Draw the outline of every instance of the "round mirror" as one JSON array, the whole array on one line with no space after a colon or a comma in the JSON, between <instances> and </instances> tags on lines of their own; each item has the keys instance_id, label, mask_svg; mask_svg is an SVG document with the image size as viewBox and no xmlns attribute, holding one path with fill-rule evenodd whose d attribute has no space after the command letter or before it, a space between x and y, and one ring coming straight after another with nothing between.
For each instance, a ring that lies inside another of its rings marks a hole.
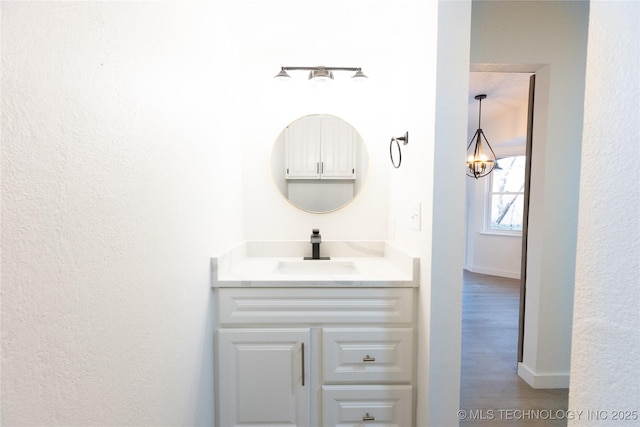
<instances>
[{"instance_id":1,"label":"round mirror","mask_svg":"<svg viewBox=\"0 0 640 427\"><path fill-rule=\"evenodd\" d=\"M271 159L271 167L274 184L285 199L298 208L313 213L324 213L333 211L350 203L362 189L368 168L368 154L364 143L360 135L350 124L339 118L331 115L316 114L302 117L289 124L280 134L275 142Z\"/></svg>"}]
</instances>

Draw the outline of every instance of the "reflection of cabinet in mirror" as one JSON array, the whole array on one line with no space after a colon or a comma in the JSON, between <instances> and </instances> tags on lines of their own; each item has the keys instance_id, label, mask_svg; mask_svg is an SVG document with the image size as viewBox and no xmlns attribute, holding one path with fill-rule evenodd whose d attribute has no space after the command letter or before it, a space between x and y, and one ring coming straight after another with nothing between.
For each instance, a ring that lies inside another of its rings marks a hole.
<instances>
[{"instance_id":1,"label":"reflection of cabinet in mirror","mask_svg":"<svg viewBox=\"0 0 640 427\"><path fill-rule=\"evenodd\" d=\"M345 206L354 199L363 187L368 167L368 154L365 144L357 130L347 122L337 117L323 114L312 114L298 119L288 125L279 135L274 144L271 160L272 181L282 196L293 205L308 212L319 213L330 212Z\"/></svg>"},{"instance_id":2,"label":"reflection of cabinet in mirror","mask_svg":"<svg viewBox=\"0 0 640 427\"><path fill-rule=\"evenodd\" d=\"M292 123L285 131L286 159L286 179L356 179L355 151L356 131L349 125L340 119L330 116L316 116Z\"/></svg>"}]
</instances>

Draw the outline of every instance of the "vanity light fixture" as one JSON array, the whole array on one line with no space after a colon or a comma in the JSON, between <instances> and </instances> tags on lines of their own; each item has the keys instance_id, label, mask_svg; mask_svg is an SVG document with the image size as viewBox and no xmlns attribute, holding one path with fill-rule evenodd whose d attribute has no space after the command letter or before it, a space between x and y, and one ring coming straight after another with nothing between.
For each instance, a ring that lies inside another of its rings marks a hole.
<instances>
[{"instance_id":1,"label":"vanity light fixture","mask_svg":"<svg viewBox=\"0 0 640 427\"><path fill-rule=\"evenodd\" d=\"M481 127L481 103L483 99L487 98L487 94L481 94L474 97L479 101L479 109L478 128L467 146L467 151L466 174L477 179L489 175L493 170L496 165L496 156L487 139Z\"/></svg>"},{"instance_id":2,"label":"vanity light fixture","mask_svg":"<svg viewBox=\"0 0 640 427\"><path fill-rule=\"evenodd\" d=\"M352 71L356 73L351 78L355 80L363 80L368 78L362 71L360 67L335 67L317 66L313 67L295 66L283 66L278 74L273 77L287 79L292 77L286 71L299 71L297 70L309 71L308 79L310 80L315 79L327 81L334 79L333 71Z\"/></svg>"}]
</instances>

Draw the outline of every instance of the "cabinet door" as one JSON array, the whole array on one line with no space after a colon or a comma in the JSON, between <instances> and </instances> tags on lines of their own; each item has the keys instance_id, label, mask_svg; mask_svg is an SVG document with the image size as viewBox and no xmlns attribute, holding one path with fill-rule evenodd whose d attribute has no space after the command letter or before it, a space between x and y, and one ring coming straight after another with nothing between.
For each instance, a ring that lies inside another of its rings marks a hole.
<instances>
[{"instance_id":1,"label":"cabinet door","mask_svg":"<svg viewBox=\"0 0 640 427\"><path fill-rule=\"evenodd\" d=\"M355 132L353 128L345 122L336 118L329 117L323 118L321 129L322 136L321 149L321 171L322 179L353 179L355 176Z\"/></svg>"},{"instance_id":2,"label":"cabinet door","mask_svg":"<svg viewBox=\"0 0 640 427\"><path fill-rule=\"evenodd\" d=\"M222 329L218 331L218 417L220 426L254 426L258 425L283 426L308 426L310 422L310 393L308 368L310 329L291 329L279 328L277 329Z\"/></svg>"},{"instance_id":3,"label":"cabinet door","mask_svg":"<svg viewBox=\"0 0 640 427\"><path fill-rule=\"evenodd\" d=\"M301 122L294 123L285 130L286 164L286 179L320 179L320 167L321 123L319 118L309 118Z\"/></svg>"}]
</instances>

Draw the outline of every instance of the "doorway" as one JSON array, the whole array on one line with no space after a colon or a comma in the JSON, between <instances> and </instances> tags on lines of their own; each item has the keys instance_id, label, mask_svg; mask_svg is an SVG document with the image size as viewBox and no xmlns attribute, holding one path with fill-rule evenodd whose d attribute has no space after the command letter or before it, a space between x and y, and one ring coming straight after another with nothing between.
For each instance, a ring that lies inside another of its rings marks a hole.
<instances>
[{"instance_id":1,"label":"doorway","mask_svg":"<svg viewBox=\"0 0 640 427\"><path fill-rule=\"evenodd\" d=\"M535 77L532 73L498 72L483 71L470 73L468 135L470 139L480 125L498 158L498 165L490 175L480 179L467 178L465 270L474 273L519 280L519 311L517 341L512 344L518 350L516 363L522 361L524 329L524 305L526 294L526 271L527 225L530 185L533 109L533 100ZM481 120L479 124L479 111L476 98L480 94L487 94L482 105Z\"/></svg>"}]
</instances>

